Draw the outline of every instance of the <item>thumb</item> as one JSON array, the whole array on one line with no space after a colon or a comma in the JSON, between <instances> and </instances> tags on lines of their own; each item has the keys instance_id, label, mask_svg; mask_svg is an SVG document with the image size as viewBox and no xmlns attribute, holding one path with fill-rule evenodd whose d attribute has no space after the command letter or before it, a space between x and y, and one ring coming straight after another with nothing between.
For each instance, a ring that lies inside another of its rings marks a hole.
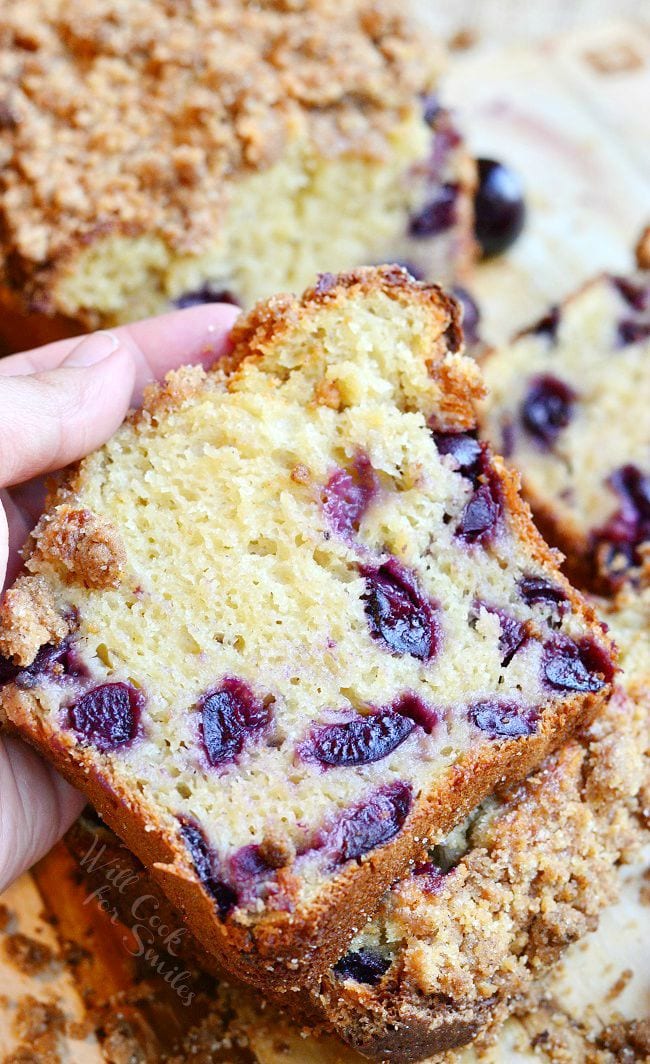
<instances>
[{"instance_id":1,"label":"thumb","mask_svg":"<svg viewBox=\"0 0 650 1064\"><path fill-rule=\"evenodd\" d=\"M0 487L16 484L35 476L60 468L80 458L104 442L120 424L128 408L134 384L135 365L132 353L115 334L99 332L87 337L75 347L60 368L49 372L0 378Z\"/></svg>"}]
</instances>

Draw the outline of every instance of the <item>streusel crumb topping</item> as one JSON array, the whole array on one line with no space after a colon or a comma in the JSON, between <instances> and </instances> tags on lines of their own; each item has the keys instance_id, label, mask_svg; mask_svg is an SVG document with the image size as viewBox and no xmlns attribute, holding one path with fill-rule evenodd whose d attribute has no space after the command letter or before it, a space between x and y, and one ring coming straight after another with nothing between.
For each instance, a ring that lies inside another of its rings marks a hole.
<instances>
[{"instance_id":1,"label":"streusel crumb topping","mask_svg":"<svg viewBox=\"0 0 650 1064\"><path fill-rule=\"evenodd\" d=\"M418 94L431 89L441 60L435 49L402 15L393 0L219 0L23 0L0 7L0 212L3 224L0 248L16 283L28 284L32 275L102 232L114 230L129 234L155 230L178 251L195 253L219 224L226 183L240 172L266 168L279 158L288 141L300 138L325 157L352 153L380 158L387 152L389 131L407 114Z\"/></svg>"}]
</instances>

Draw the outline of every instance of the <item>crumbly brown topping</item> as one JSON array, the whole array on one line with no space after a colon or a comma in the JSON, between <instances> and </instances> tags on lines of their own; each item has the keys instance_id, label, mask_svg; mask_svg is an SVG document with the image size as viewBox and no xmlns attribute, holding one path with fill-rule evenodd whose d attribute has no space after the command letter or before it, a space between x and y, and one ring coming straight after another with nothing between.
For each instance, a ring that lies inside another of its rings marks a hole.
<instances>
[{"instance_id":1,"label":"crumbly brown topping","mask_svg":"<svg viewBox=\"0 0 650 1064\"><path fill-rule=\"evenodd\" d=\"M0 197L4 250L15 284L27 284L56 258L105 229L133 233L155 230L180 251L196 252L218 224L223 202L223 181L240 171L266 167L279 157L289 139L304 132L319 151L329 156L348 152L379 157L387 151L387 134L418 94L431 89L441 62L436 49L407 21L397 0L219 0L33 0L21 0L0 9Z\"/></svg>"},{"instance_id":2,"label":"crumbly brown topping","mask_svg":"<svg viewBox=\"0 0 650 1064\"><path fill-rule=\"evenodd\" d=\"M63 1031L66 1025L65 1015L58 1006L51 1002L40 1001L29 994L19 1002L14 1021L14 1031L25 1041L32 1042L54 1032Z\"/></svg>"},{"instance_id":3,"label":"crumbly brown topping","mask_svg":"<svg viewBox=\"0 0 650 1064\"><path fill-rule=\"evenodd\" d=\"M4 942L4 951L7 957L16 967L20 971L27 975L34 975L43 971L51 965L55 959L52 951L49 946L20 932L16 932L7 936Z\"/></svg>"},{"instance_id":4,"label":"crumbly brown topping","mask_svg":"<svg viewBox=\"0 0 650 1064\"><path fill-rule=\"evenodd\" d=\"M118 532L108 520L86 509L77 509L62 504L53 514L44 514L34 534L35 544L34 556L51 563L65 579L88 588L100 589L118 586L126 563L126 553Z\"/></svg>"},{"instance_id":5,"label":"crumbly brown topping","mask_svg":"<svg viewBox=\"0 0 650 1064\"><path fill-rule=\"evenodd\" d=\"M13 587L6 591L0 603L0 654L15 660L19 665L30 665L42 645L64 638L68 633L68 625L56 610L53 595L44 578L40 575L20 576Z\"/></svg>"}]
</instances>

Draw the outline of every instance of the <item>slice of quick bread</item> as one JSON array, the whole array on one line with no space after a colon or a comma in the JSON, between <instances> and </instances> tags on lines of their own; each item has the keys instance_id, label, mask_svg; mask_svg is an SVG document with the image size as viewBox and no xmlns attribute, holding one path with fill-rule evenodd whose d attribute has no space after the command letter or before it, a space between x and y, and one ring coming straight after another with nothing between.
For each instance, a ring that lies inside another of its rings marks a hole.
<instances>
[{"instance_id":1,"label":"slice of quick bread","mask_svg":"<svg viewBox=\"0 0 650 1064\"><path fill-rule=\"evenodd\" d=\"M483 365L489 393L484 427L494 446L514 464L522 475L524 492L544 533L567 554L568 571L578 580L599 590L611 590L626 580L637 580L649 551L650 529L650 247L650 235L638 244L639 265L646 269L630 277L603 275L593 280L504 348L491 353Z\"/></svg>"},{"instance_id":2,"label":"slice of quick bread","mask_svg":"<svg viewBox=\"0 0 650 1064\"><path fill-rule=\"evenodd\" d=\"M259 306L234 327L232 355L210 375L195 366L171 374L109 442L68 474L32 535L24 574L6 594L1 610L0 651L5 657L2 707L11 725L52 759L152 871L205 947L233 974L272 990L312 985L340 956L387 889L501 782L523 777L554 747L605 704L613 673L610 645L590 606L567 584L518 495L515 476L475 438L476 400L484 393L479 368L463 355L457 304L436 287L416 283L400 268L384 267L322 277L301 299L283 295Z\"/></svg>"},{"instance_id":3,"label":"slice of quick bread","mask_svg":"<svg viewBox=\"0 0 650 1064\"><path fill-rule=\"evenodd\" d=\"M465 275L475 256L472 201L476 169L452 120L433 94L445 59L440 44L411 22L397 0L316 0L248 2L244 0L193 0L192 4L113 0L23 0L0 9L0 57L4 76L0 118L0 302L3 312L0 330L10 347L34 346L57 335L134 320L177 306L224 300L247 306L282 289L302 290L320 269L348 269L367 262L408 261L421 276L445 283Z\"/></svg>"}]
</instances>

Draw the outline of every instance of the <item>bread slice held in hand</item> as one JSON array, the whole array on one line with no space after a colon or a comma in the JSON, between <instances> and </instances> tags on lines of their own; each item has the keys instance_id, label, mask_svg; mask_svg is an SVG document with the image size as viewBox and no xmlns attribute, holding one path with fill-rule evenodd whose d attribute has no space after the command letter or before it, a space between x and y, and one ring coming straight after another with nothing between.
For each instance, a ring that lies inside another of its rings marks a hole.
<instances>
[{"instance_id":1,"label":"bread slice held in hand","mask_svg":"<svg viewBox=\"0 0 650 1064\"><path fill-rule=\"evenodd\" d=\"M312 984L339 957L387 888L502 781L522 777L606 701L613 671L609 644L591 609L564 579L517 493L516 478L475 438L476 404L484 390L477 364L463 356L457 305L435 286L420 285L395 266L322 277L302 298L278 297L260 305L234 327L232 355L211 373L192 367L171 374L109 442L68 474L31 537L26 574L7 592L2 608L3 710L12 725L85 792L184 912L195 935L228 971L273 992Z\"/></svg>"}]
</instances>

